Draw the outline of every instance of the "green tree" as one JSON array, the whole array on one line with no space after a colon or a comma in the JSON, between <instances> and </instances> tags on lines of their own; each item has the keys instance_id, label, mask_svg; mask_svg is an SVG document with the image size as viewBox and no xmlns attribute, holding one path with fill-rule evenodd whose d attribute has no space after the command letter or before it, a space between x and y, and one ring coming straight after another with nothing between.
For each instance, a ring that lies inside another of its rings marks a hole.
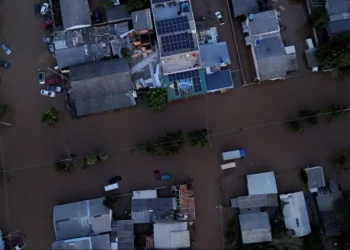
<instances>
[{"instance_id":1,"label":"green tree","mask_svg":"<svg viewBox=\"0 0 350 250\"><path fill-rule=\"evenodd\" d=\"M308 124L313 125L317 125L319 122L318 117L316 116L318 113L318 111L313 111L313 110L308 108L304 108L298 112L298 118L305 118L303 121ZM309 118L306 118L307 116Z\"/></svg>"},{"instance_id":2,"label":"green tree","mask_svg":"<svg viewBox=\"0 0 350 250\"><path fill-rule=\"evenodd\" d=\"M191 146L193 146L203 148L207 146L209 141L208 142L207 130L205 129L201 129L203 130L197 130L193 131L188 134L188 138Z\"/></svg>"},{"instance_id":3,"label":"green tree","mask_svg":"<svg viewBox=\"0 0 350 250\"><path fill-rule=\"evenodd\" d=\"M153 89L149 89L146 96L146 101L148 105L152 111L157 111L161 110L165 108L168 102L166 89L162 88L151 88Z\"/></svg>"},{"instance_id":4,"label":"green tree","mask_svg":"<svg viewBox=\"0 0 350 250\"><path fill-rule=\"evenodd\" d=\"M41 118L41 123L45 123L49 125L53 125L57 123L59 119L59 114L57 109L53 107L45 111L42 117Z\"/></svg>"},{"instance_id":5,"label":"green tree","mask_svg":"<svg viewBox=\"0 0 350 250\"><path fill-rule=\"evenodd\" d=\"M85 163L84 168L87 167L94 165L98 162L97 155L95 154L91 155L89 155L84 157L84 159Z\"/></svg>"},{"instance_id":6,"label":"green tree","mask_svg":"<svg viewBox=\"0 0 350 250\"><path fill-rule=\"evenodd\" d=\"M311 226L311 230L312 229L310 234L304 237L303 238L304 245L306 250L322 250L324 249L322 239L321 230L319 227L315 226Z\"/></svg>"},{"instance_id":7,"label":"green tree","mask_svg":"<svg viewBox=\"0 0 350 250\"><path fill-rule=\"evenodd\" d=\"M337 169L349 169L350 167L350 151L349 149L345 149L341 151L336 153L332 158L333 158L332 162L335 164Z\"/></svg>"},{"instance_id":8,"label":"green tree","mask_svg":"<svg viewBox=\"0 0 350 250\"><path fill-rule=\"evenodd\" d=\"M311 21L313 27L318 28L323 28L327 27L329 22L329 18L325 10L323 9L318 8L313 10L310 17Z\"/></svg>"},{"instance_id":9,"label":"green tree","mask_svg":"<svg viewBox=\"0 0 350 250\"><path fill-rule=\"evenodd\" d=\"M4 104L0 104L0 116L5 115L5 113L6 113L8 109L8 105Z\"/></svg>"},{"instance_id":10,"label":"green tree","mask_svg":"<svg viewBox=\"0 0 350 250\"><path fill-rule=\"evenodd\" d=\"M104 161L108 160L109 156L107 153L103 152L102 152L98 154L98 160L103 161Z\"/></svg>"},{"instance_id":11,"label":"green tree","mask_svg":"<svg viewBox=\"0 0 350 250\"><path fill-rule=\"evenodd\" d=\"M124 5L126 5L126 9L130 12L140 10L144 8L146 4L146 1L148 0L127 0L126 4Z\"/></svg>"},{"instance_id":12,"label":"green tree","mask_svg":"<svg viewBox=\"0 0 350 250\"><path fill-rule=\"evenodd\" d=\"M109 209L111 209L113 212L114 208L114 207L116 203L116 199L110 196L107 196L103 202L103 205Z\"/></svg>"},{"instance_id":13,"label":"green tree","mask_svg":"<svg viewBox=\"0 0 350 250\"><path fill-rule=\"evenodd\" d=\"M240 239L240 234L239 230L238 223L237 219L230 220L226 227L225 238L226 242L232 246L233 247L235 247L238 243Z\"/></svg>"},{"instance_id":14,"label":"green tree","mask_svg":"<svg viewBox=\"0 0 350 250\"><path fill-rule=\"evenodd\" d=\"M178 131L176 132L172 132L168 133L167 132L165 136L160 136L160 137L153 141L149 141L144 143L138 144L136 148L138 152L144 152L154 156L164 156L178 154L183 146L184 146L185 142L184 136L182 131Z\"/></svg>"},{"instance_id":15,"label":"green tree","mask_svg":"<svg viewBox=\"0 0 350 250\"><path fill-rule=\"evenodd\" d=\"M122 48L121 50L121 54L123 58L127 58L129 54L129 49L127 48Z\"/></svg>"},{"instance_id":16,"label":"green tree","mask_svg":"<svg viewBox=\"0 0 350 250\"><path fill-rule=\"evenodd\" d=\"M101 0L101 5L103 8L112 7L113 5L112 1L108 0Z\"/></svg>"},{"instance_id":17,"label":"green tree","mask_svg":"<svg viewBox=\"0 0 350 250\"><path fill-rule=\"evenodd\" d=\"M336 75L343 73L349 76L350 70L350 32L345 32L337 35L328 42L327 44L320 46L316 52L316 56L320 65L326 70L332 71Z\"/></svg>"},{"instance_id":18,"label":"green tree","mask_svg":"<svg viewBox=\"0 0 350 250\"><path fill-rule=\"evenodd\" d=\"M275 250L299 250L303 249L303 241L302 239L298 237L294 237L286 234L280 236L280 237L272 239L271 244Z\"/></svg>"},{"instance_id":19,"label":"green tree","mask_svg":"<svg viewBox=\"0 0 350 250\"><path fill-rule=\"evenodd\" d=\"M299 121L293 121L289 122L286 124L288 129L293 133L295 133L302 132L304 129L302 125Z\"/></svg>"},{"instance_id":20,"label":"green tree","mask_svg":"<svg viewBox=\"0 0 350 250\"><path fill-rule=\"evenodd\" d=\"M78 162L77 157L76 155L72 154L68 155L62 155L59 160L56 161L55 166L56 171L61 172L71 172L74 165L75 164Z\"/></svg>"}]
</instances>

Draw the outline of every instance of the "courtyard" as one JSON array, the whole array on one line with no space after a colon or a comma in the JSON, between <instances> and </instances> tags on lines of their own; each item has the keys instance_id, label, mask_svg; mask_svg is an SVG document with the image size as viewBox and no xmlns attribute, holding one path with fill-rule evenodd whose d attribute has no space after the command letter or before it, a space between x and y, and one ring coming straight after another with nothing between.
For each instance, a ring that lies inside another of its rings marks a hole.
<instances>
[{"instance_id":1,"label":"courtyard","mask_svg":"<svg viewBox=\"0 0 350 250\"><path fill-rule=\"evenodd\" d=\"M225 94L214 94L173 102L162 112L153 113L143 106L75 120L71 119L65 108L63 94L53 99L40 96L40 87L37 77L37 69L47 67L50 59L48 50L41 40L46 35L32 12L33 1L24 2L4 0L0 11L4 24L1 28L1 40L9 45L13 52L7 59L12 65L10 70L0 70L2 102L9 104L9 117L10 127L1 127L0 148L2 169L5 174L0 183L0 224L4 231L23 230L27 235L27 248L48 249L54 239L52 221L52 210L54 205L97 197L104 195L103 187L113 175L123 176L119 193L123 194L134 190L174 184L189 178L194 179L196 196L195 249L221 248L223 244L222 226L217 205L228 206L230 197L246 194L245 175L262 171L272 170L276 172L278 186L281 192L298 191L302 182L298 178L299 168L314 164L325 166L325 176L339 181L342 188L349 191L349 173L336 174L334 167L327 160L330 153L341 148L350 146L349 140L345 140L350 122L350 117L346 115L330 123L322 122L317 126L306 129L302 135L289 133L282 125L271 123L294 118L300 108L309 107L314 108L332 103L343 105L349 104L350 85L345 81L337 81L329 75L312 73L305 65L301 52L304 36L299 37L297 45L300 76L281 81L242 88L236 83L236 88ZM206 127L213 132L210 138L211 146L202 150L187 147L180 155L165 157L153 157L132 152L136 144L168 132L180 130L185 132ZM78 167L70 174L56 173L53 163L67 150L82 157L97 150L102 150L110 153L110 160L85 170ZM238 167L234 171L224 172L220 170L220 153L224 150L239 148L245 148L248 157L238 163ZM220 39L227 41L232 61L230 69L235 70L237 65L235 47L229 25L229 17L226 2L221 0L220 4L226 23L219 32ZM59 108L61 115L59 123L52 128L40 123L41 114L49 107ZM154 182L153 169L171 173L174 179L162 183ZM296 26L293 30L305 29L306 16ZM193 0L195 16L201 1ZM13 15L9 10L16 9L19 15ZM241 29L236 29L237 37ZM23 8L16 8L20 3ZM25 45L22 37L26 38Z\"/></svg>"}]
</instances>

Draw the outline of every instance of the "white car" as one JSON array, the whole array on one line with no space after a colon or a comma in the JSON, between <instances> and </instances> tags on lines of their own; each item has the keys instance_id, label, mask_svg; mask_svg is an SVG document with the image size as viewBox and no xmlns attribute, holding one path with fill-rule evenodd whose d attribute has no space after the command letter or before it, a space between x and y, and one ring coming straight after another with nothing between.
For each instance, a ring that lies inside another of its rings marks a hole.
<instances>
[{"instance_id":1,"label":"white car","mask_svg":"<svg viewBox=\"0 0 350 250\"><path fill-rule=\"evenodd\" d=\"M223 17L221 13L218 11L214 13L216 14L215 15L220 25L223 25L224 23Z\"/></svg>"},{"instance_id":2,"label":"white car","mask_svg":"<svg viewBox=\"0 0 350 250\"><path fill-rule=\"evenodd\" d=\"M13 52L4 44L1 44L1 47L6 54L9 55Z\"/></svg>"},{"instance_id":3,"label":"white car","mask_svg":"<svg viewBox=\"0 0 350 250\"><path fill-rule=\"evenodd\" d=\"M55 97L56 93L52 91L48 91L48 90L43 89L40 91L41 95L49 97Z\"/></svg>"},{"instance_id":4,"label":"white car","mask_svg":"<svg viewBox=\"0 0 350 250\"><path fill-rule=\"evenodd\" d=\"M43 3L42 7L41 5L40 14L42 15L46 15L48 11L49 7L49 4L47 3Z\"/></svg>"}]
</instances>

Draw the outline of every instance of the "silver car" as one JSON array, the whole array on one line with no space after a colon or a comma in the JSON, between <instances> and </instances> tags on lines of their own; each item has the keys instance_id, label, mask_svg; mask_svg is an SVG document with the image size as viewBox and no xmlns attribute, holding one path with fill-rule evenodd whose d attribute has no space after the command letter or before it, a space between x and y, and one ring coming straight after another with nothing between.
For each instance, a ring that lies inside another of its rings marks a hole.
<instances>
[{"instance_id":1,"label":"silver car","mask_svg":"<svg viewBox=\"0 0 350 250\"><path fill-rule=\"evenodd\" d=\"M6 54L9 55L13 52L4 44L1 44L1 47Z\"/></svg>"},{"instance_id":2,"label":"silver car","mask_svg":"<svg viewBox=\"0 0 350 250\"><path fill-rule=\"evenodd\" d=\"M38 76L39 80L39 84L45 84L45 73L43 71L39 71Z\"/></svg>"}]
</instances>

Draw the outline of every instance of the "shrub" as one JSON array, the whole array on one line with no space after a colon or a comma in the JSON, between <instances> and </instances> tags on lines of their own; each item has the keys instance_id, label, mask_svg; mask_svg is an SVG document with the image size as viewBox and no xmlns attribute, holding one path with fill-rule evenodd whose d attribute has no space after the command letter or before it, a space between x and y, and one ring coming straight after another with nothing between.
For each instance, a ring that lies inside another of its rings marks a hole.
<instances>
[{"instance_id":1,"label":"shrub","mask_svg":"<svg viewBox=\"0 0 350 250\"><path fill-rule=\"evenodd\" d=\"M57 123L59 119L59 114L57 109L53 107L45 111L41 119L41 123L45 123L49 125L53 125Z\"/></svg>"},{"instance_id":2,"label":"shrub","mask_svg":"<svg viewBox=\"0 0 350 250\"><path fill-rule=\"evenodd\" d=\"M146 98L146 101L149 107L152 111L157 111L161 110L165 108L168 102L166 89L162 88L154 88L148 90Z\"/></svg>"},{"instance_id":3,"label":"shrub","mask_svg":"<svg viewBox=\"0 0 350 250\"><path fill-rule=\"evenodd\" d=\"M206 129L201 129L203 130L196 130L189 133L188 136L189 142L191 146L193 146L203 148L207 146L209 142L208 140L207 131Z\"/></svg>"}]
</instances>

